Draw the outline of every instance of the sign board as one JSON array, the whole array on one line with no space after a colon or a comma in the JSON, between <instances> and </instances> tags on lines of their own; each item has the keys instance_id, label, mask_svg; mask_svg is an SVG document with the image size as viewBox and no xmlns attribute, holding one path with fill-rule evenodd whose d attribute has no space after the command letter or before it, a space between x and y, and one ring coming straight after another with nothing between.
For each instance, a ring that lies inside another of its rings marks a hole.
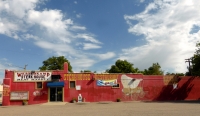
<instances>
[{"instance_id":1,"label":"sign board","mask_svg":"<svg viewBox=\"0 0 200 116\"><path fill-rule=\"evenodd\" d=\"M95 81L97 82L97 86L110 86L117 85L117 79L113 79L115 80L99 80Z\"/></svg>"},{"instance_id":2,"label":"sign board","mask_svg":"<svg viewBox=\"0 0 200 116\"><path fill-rule=\"evenodd\" d=\"M29 92L27 91L13 91L11 92L10 93L10 100L28 100L29 98Z\"/></svg>"},{"instance_id":3,"label":"sign board","mask_svg":"<svg viewBox=\"0 0 200 116\"><path fill-rule=\"evenodd\" d=\"M41 81L39 82L44 81L51 81L51 78L52 72L48 71L15 71L14 74L14 82L32 82Z\"/></svg>"},{"instance_id":4,"label":"sign board","mask_svg":"<svg viewBox=\"0 0 200 116\"><path fill-rule=\"evenodd\" d=\"M80 85L76 85L76 90L81 90L81 86Z\"/></svg>"}]
</instances>

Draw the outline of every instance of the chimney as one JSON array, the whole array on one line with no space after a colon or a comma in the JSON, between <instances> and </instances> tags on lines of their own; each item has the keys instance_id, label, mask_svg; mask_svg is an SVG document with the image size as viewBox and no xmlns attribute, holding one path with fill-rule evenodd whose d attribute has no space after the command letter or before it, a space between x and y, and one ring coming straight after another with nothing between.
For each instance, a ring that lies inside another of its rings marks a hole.
<instances>
[{"instance_id":1,"label":"chimney","mask_svg":"<svg viewBox=\"0 0 200 116\"><path fill-rule=\"evenodd\" d=\"M66 61L64 64L64 72L67 73L68 73L68 63Z\"/></svg>"}]
</instances>

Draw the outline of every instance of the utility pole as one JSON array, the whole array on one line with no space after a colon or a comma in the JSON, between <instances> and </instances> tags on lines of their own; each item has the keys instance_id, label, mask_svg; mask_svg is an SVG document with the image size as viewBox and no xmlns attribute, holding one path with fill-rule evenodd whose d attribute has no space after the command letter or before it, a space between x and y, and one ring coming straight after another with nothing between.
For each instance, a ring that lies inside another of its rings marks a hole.
<instances>
[{"instance_id":1,"label":"utility pole","mask_svg":"<svg viewBox=\"0 0 200 116\"><path fill-rule=\"evenodd\" d=\"M193 61L190 59L185 59L185 63L188 62L189 64L189 74L192 75L192 73L190 63Z\"/></svg>"},{"instance_id":2,"label":"utility pole","mask_svg":"<svg viewBox=\"0 0 200 116\"><path fill-rule=\"evenodd\" d=\"M26 70L27 65L28 67L27 63L24 67L24 70Z\"/></svg>"}]
</instances>

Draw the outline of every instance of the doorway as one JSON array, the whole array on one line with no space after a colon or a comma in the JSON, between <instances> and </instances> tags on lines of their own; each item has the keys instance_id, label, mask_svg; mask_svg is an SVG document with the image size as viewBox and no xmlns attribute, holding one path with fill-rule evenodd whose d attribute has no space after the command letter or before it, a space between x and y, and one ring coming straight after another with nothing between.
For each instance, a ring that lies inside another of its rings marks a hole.
<instances>
[{"instance_id":1,"label":"doorway","mask_svg":"<svg viewBox=\"0 0 200 116\"><path fill-rule=\"evenodd\" d=\"M50 90L50 102L57 101L64 101L62 100L63 98L63 91L62 87L51 87Z\"/></svg>"}]
</instances>

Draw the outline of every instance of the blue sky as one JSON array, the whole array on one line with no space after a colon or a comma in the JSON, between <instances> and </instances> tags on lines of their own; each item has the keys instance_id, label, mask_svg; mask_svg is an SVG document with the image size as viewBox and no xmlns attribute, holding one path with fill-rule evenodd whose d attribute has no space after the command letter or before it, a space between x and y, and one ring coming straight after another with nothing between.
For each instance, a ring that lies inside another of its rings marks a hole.
<instances>
[{"instance_id":1,"label":"blue sky","mask_svg":"<svg viewBox=\"0 0 200 116\"><path fill-rule=\"evenodd\" d=\"M134 64L134 66L142 70L146 69L154 63L158 62L165 72L181 72L185 73L187 65L184 60L190 57L194 54L196 41L199 41L200 33L200 12L199 8L200 4L197 0L58 0L0 0L0 57L0 79L3 79L5 69L16 70L23 70L23 67L27 64L27 70L38 70L38 67L42 66L42 62L52 56L65 56L71 63L74 72L80 72L80 70L87 70L96 71L100 73L104 71L114 64L117 59L125 59Z\"/></svg>"}]
</instances>

